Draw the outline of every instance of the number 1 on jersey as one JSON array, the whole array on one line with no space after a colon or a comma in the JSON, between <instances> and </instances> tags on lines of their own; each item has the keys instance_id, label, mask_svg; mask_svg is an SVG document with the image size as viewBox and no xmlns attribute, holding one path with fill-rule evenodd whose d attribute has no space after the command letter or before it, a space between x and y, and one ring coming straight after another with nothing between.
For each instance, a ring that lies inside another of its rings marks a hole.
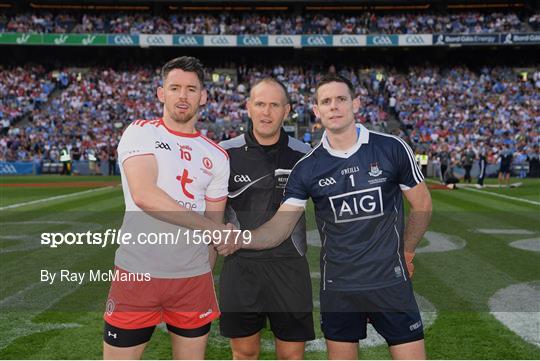
<instances>
[{"instance_id":1,"label":"number 1 on jersey","mask_svg":"<svg viewBox=\"0 0 540 361\"><path fill-rule=\"evenodd\" d=\"M352 187L356 187L355 186L354 174L352 174L349 176L351 183Z\"/></svg>"}]
</instances>

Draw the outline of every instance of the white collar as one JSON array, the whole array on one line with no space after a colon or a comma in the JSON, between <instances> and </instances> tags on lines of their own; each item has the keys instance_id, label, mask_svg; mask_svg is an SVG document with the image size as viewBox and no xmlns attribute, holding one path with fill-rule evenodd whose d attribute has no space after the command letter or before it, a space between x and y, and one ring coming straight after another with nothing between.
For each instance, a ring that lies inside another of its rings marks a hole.
<instances>
[{"instance_id":1,"label":"white collar","mask_svg":"<svg viewBox=\"0 0 540 361\"><path fill-rule=\"evenodd\" d=\"M331 155L342 158L349 158L353 154L360 148L362 144L367 144L369 141L369 130L361 124L357 123L356 125L357 129L360 129L360 132L356 142L352 147L344 151L333 149L330 145L328 141L326 131L324 131L322 138L322 145Z\"/></svg>"}]
</instances>

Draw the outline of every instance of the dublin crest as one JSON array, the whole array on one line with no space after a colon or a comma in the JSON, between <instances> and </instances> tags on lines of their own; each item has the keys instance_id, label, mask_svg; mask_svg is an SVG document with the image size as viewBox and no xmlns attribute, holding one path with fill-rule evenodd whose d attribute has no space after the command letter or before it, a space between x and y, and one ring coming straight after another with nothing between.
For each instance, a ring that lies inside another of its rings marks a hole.
<instances>
[{"instance_id":1,"label":"dublin crest","mask_svg":"<svg viewBox=\"0 0 540 361\"><path fill-rule=\"evenodd\" d=\"M370 170L368 173L369 175L373 177L377 177L381 175L382 174L382 170L380 170L377 162L370 164Z\"/></svg>"}]
</instances>

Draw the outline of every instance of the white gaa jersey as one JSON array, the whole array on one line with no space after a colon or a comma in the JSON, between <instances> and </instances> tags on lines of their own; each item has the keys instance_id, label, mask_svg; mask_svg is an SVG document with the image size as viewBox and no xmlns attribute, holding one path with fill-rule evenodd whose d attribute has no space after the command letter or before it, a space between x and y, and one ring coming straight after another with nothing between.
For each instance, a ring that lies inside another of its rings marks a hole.
<instances>
[{"instance_id":1,"label":"white gaa jersey","mask_svg":"<svg viewBox=\"0 0 540 361\"><path fill-rule=\"evenodd\" d=\"M158 174L157 185L180 205L199 214L204 214L206 201L218 201L226 199L228 193L229 161L226 151L199 133L187 134L174 131L166 127L162 119L155 120L138 120L129 125L123 134L118 147L118 152L126 210L121 229L123 233L128 232L133 236L128 244L121 244L116 252L115 265L129 272L148 273L153 277L162 278L182 278L200 275L210 271L208 248L203 242L195 242L191 232L186 236L187 229L158 220L143 212L133 201L123 167L123 162L130 157L148 154L154 155L158 165ZM183 217L180 210L176 216Z\"/></svg>"}]
</instances>

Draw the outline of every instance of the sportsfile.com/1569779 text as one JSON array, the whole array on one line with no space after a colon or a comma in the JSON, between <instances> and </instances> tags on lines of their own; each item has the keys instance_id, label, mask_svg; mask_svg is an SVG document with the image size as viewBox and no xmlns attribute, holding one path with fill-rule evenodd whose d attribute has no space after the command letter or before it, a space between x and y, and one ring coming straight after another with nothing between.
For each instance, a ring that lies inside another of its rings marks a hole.
<instances>
[{"instance_id":1,"label":"sportsfile.com/1569779 text","mask_svg":"<svg viewBox=\"0 0 540 361\"><path fill-rule=\"evenodd\" d=\"M56 248L62 245L95 245L103 248L109 245L127 245L131 244L150 245L176 245L181 243L198 245L202 244L206 245L222 243L233 243L237 244L241 242L248 245L251 241L251 232L248 230L196 230L178 229L176 233L170 232L153 232L132 234L132 233L114 229L108 229L103 232L69 232L65 233L57 232L45 232L41 234L40 244L52 248Z\"/></svg>"}]
</instances>

